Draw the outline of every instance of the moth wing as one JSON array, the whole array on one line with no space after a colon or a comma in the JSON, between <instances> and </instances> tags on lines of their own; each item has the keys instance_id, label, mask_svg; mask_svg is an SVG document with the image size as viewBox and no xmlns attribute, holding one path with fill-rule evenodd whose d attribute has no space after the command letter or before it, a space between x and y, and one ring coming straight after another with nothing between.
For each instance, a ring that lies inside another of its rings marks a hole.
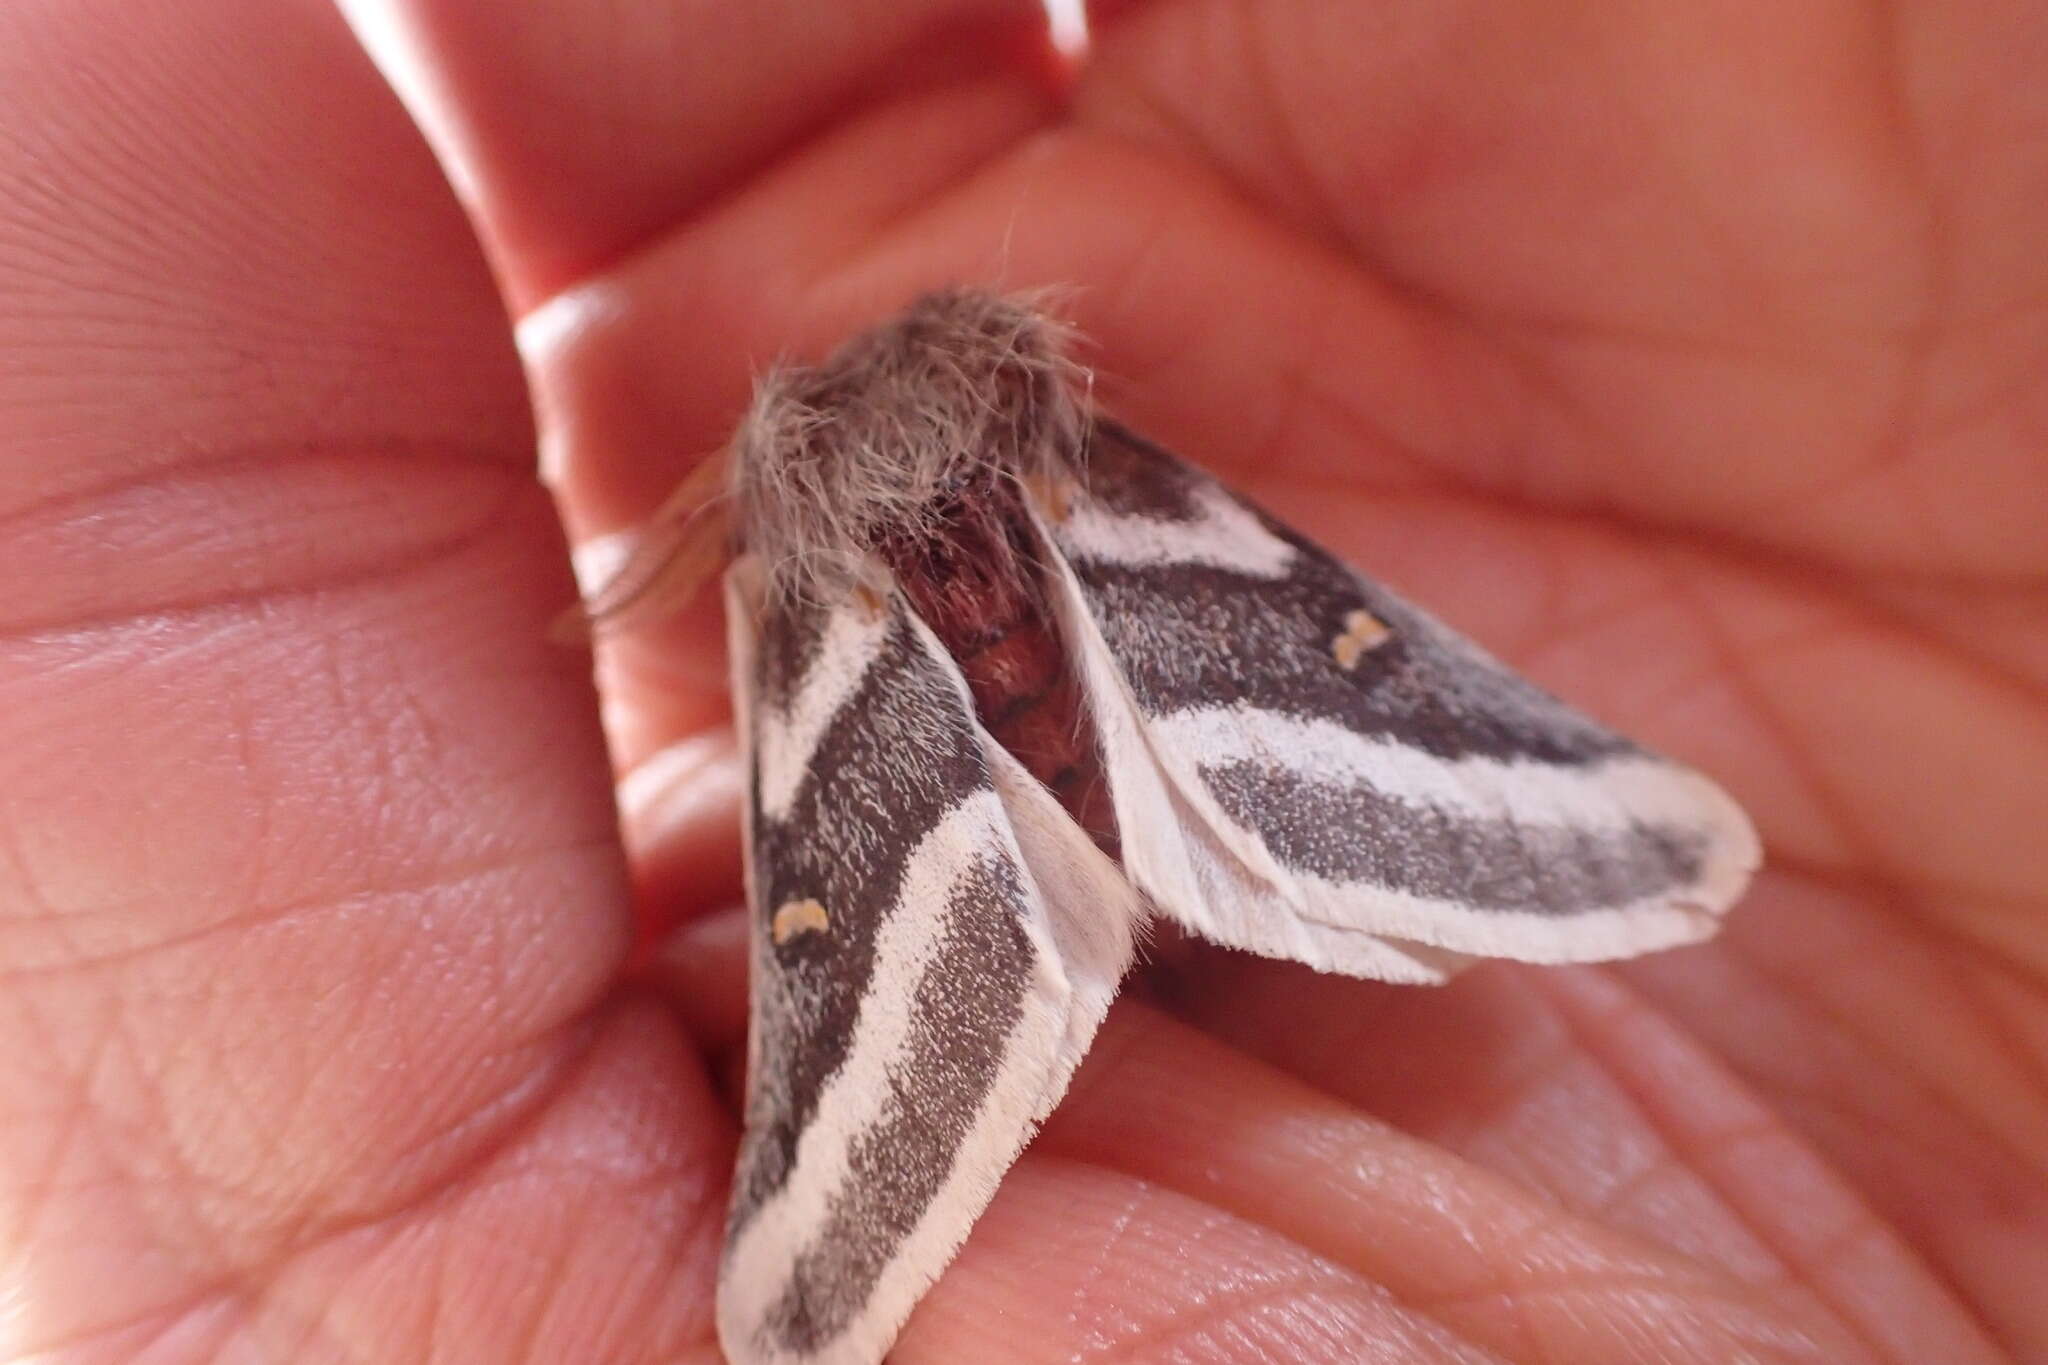
<instances>
[{"instance_id":1,"label":"moth wing","mask_svg":"<svg viewBox=\"0 0 2048 1365\"><path fill-rule=\"evenodd\" d=\"M1079 663L1102 740L1127 866L1161 911L1210 939L1351 974L1401 980L1442 979L1465 954L1552 962L1626 957L1708 937L1759 861L1756 835L1738 806L1703 776L1647 752L1557 701L1413 606L1367 580L1171 454L1105 422L1092 440L1088 491L1041 508L1062 628Z\"/></svg>"},{"instance_id":2,"label":"moth wing","mask_svg":"<svg viewBox=\"0 0 2048 1365\"><path fill-rule=\"evenodd\" d=\"M763 603L756 565L742 559L726 580L740 730L750 754L747 843L752 946L748 1097L719 1289L719 1336L738 1365L873 1365L959 1245L1038 1122L1056 1103L1130 960L1136 893L1036 782L981 731L959 670L891 586L872 607L851 601L835 609Z\"/></svg>"}]
</instances>

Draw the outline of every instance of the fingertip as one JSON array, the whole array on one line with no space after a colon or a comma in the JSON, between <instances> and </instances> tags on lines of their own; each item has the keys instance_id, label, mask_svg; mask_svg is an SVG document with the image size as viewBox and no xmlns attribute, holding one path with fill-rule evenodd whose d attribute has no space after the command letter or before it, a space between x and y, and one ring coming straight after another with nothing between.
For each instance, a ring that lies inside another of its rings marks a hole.
<instances>
[{"instance_id":1,"label":"fingertip","mask_svg":"<svg viewBox=\"0 0 2048 1365\"><path fill-rule=\"evenodd\" d=\"M649 754L628 771L617 786L622 830L631 861L643 943L658 943L677 929L743 896L738 808L744 788L743 764L732 732L723 729L691 734Z\"/></svg>"},{"instance_id":2,"label":"fingertip","mask_svg":"<svg viewBox=\"0 0 2048 1365\"><path fill-rule=\"evenodd\" d=\"M595 7L572 0L547 0L507 10L451 0L349 0L350 17L425 124L471 198L519 307L528 307L645 245L815 134L867 103L974 75L1041 69L1048 48L1042 11L1029 0L860 0L823 7L791 0L736 5L645 0Z\"/></svg>"}]
</instances>

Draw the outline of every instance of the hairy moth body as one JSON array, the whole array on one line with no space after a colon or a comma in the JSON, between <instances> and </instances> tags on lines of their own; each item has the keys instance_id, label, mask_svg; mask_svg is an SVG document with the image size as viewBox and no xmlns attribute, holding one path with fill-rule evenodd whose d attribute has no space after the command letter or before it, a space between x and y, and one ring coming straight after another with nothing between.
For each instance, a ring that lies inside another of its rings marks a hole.
<instances>
[{"instance_id":1,"label":"hairy moth body","mask_svg":"<svg viewBox=\"0 0 2048 1365\"><path fill-rule=\"evenodd\" d=\"M1179 459L1094 413L1060 328L1024 303L960 291L931 297L816 367L772 375L731 450L727 605L737 714L750 769L746 835L752 935L749 1095L719 1293L720 1338L738 1365L874 1365L958 1247L1024 1143L1061 1096L1154 916L1218 943L1360 977L1435 984L1476 956L1554 962L1623 957L1706 938L1745 885L1759 854L1747 819L1716 786L1581 716Z\"/></svg>"}]
</instances>

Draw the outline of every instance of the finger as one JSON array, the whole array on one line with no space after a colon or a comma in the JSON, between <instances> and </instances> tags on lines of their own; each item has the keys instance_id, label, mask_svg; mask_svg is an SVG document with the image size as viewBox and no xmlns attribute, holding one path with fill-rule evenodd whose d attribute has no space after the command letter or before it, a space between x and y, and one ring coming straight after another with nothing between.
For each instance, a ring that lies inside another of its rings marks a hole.
<instances>
[{"instance_id":1,"label":"finger","mask_svg":"<svg viewBox=\"0 0 2048 1365\"><path fill-rule=\"evenodd\" d=\"M748 995L748 922L744 906L730 905L712 913L699 915L674 930L651 954L646 969L647 980L678 1009L701 1049L719 1065L744 1065Z\"/></svg>"},{"instance_id":2,"label":"finger","mask_svg":"<svg viewBox=\"0 0 2048 1365\"><path fill-rule=\"evenodd\" d=\"M1718 1063L1592 971L1480 967L1440 992L1375 987L1221 953L1202 959L1175 997L1202 1026L1290 1075L1599 1222L1747 1284L1804 1323L1833 1320L1848 1334L1910 1360L1930 1346L1988 1363L1996 1355L1944 1287L1793 1132L1734 1083Z\"/></svg>"},{"instance_id":3,"label":"finger","mask_svg":"<svg viewBox=\"0 0 2048 1365\"><path fill-rule=\"evenodd\" d=\"M550 446L559 453L552 476L586 556L609 559L601 534L631 526L657 506L697 462L726 442L759 372L780 358L816 353L902 299L888 294L813 307L811 272L827 275L834 254L857 252L876 226L904 214L1040 123L1044 100L1001 81L982 80L911 96L855 122L850 133L823 141L711 218L559 298L528 319L521 338L533 365ZM619 766L630 769L667 744L691 739L727 716L722 630L713 593L705 593L670 621L605 638L602 654Z\"/></svg>"},{"instance_id":4,"label":"finger","mask_svg":"<svg viewBox=\"0 0 2048 1365\"><path fill-rule=\"evenodd\" d=\"M1667 164L1707 175L1710 158L1746 158L1741 177L1764 191L1721 206L1735 215L1776 209L1769 186L1806 180L1824 153L1806 140L1850 131L1815 100L1838 99L1860 54L1852 50L1815 51L1825 20L1775 35L1769 51L1750 54L1777 67L1821 59L1842 84L1791 77L1771 84L1775 104L1751 80L1740 92L1727 88L1742 34L1712 32L1726 12L1691 15L1686 39L1647 31L1655 21L1618 11L1521 4L1486 13L1420 3L1338 11L1287 0L1247 12L1219 2L1150 7L1106 28L1076 100L1077 117L1174 154L1202 159L1302 231L1338 244L1402 287L1465 315L1477 331L1518 322L1582 328L1586 342L1635 336L1748 342L1746 295L1729 287L1726 237L1704 229L1691 200L1660 190L1654 171ZM1463 475L1497 490L1567 498L1605 492L1597 471L1562 460L1557 431L1528 431L1512 447L1431 449ZM1675 506L1729 480L1728 465L1658 440L1636 448L1636 497ZM1877 262L1838 274L1846 313L1875 286L1906 287ZM1672 129L1662 123L1663 100L1709 102L1717 117ZM1794 245L1817 263L1843 243L1806 239ZM1658 395L1644 386L1631 393L1646 428ZM1800 141L1753 134L1800 127ZM1694 422L1704 439L1726 428ZM1796 169L1757 158L1799 158Z\"/></svg>"},{"instance_id":5,"label":"finger","mask_svg":"<svg viewBox=\"0 0 2048 1365\"><path fill-rule=\"evenodd\" d=\"M122 1357L174 1337L226 1358L289 1339L308 1354L417 1358L424 1339L577 1359L628 1321L669 1346L702 1332L707 1227L729 1139L695 1061L649 1010L597 1010L624 945L620 862L584 660L544 641L569 589L549 504L532 480L525 400L489 277L429 156L346 32L324 5L65 3L10 6L0 20L0 428L10 432L0 581L0 916L5 1028L25 1045L0 1062L0 1192L19 1243L10 1344L27 1353L96 1337ZM570 1310L514 1322L500 1306L554 1295Z\"/></svg>"},{"instance_id":6,"label":"finger","mask_svg":"<svg viewBox=\"0 0 2048 1365\"><path fill-rule=\"evenodd\" d=\"M1991 79L2038 16L1936 20L1931 11L1895 32L1857 10L1808 10L1798 23L1758 25L1743 6L1691 8L1683 18L1619 7L1270 4L1197 3L1152 6L1105 27L1075 102L1080 123L1213 168L1307 234L1342 246L1395 288L1489 339L1501 364L1498 421L1417 422L1412 452L1450 476L1498 494L1733 535L1875 568L2034 577L2043 561L2031 510L2048 495L2032 376L2041 347L2042 256L2014 257L2015 242L2038 240L2044 170L2027 139L1997 139L1954 89L1985 87L2020 122L2036 117L2034 85ZM1325 337L1294 348L1310 388L1324 388Z\"/></svg>"},{"instance_id":7,"label":"finger","mask_svg":"<svg viewBox=\"0 0 2048 1365\"><path fill-rule=\"evenodd\" d=\"M2048 1337L2048 1308L2032 1290L2048 1276L2048 1197L2039 1175L2048 1104L2029 1056L2011 1050L2008 1031L1984 1026L2032 989L1847 883L1779 876L1752 913L1736 916L1717 951L1658 956L1628 965L1624 975L1767 1100L1952 1287L1938 1301L1889 1267L1888 1243L1865 1244L1843 1265L1870 1278L1863 1309L1902 1343L1902 1359L1943 1358L1942 1334L1987 1329L2020 1357ZM1576 977L1551 985L1565 1008L1600 1016L1606 1003ZM1987 1219L1971 1191L2000 1190L1998 1215ZM1949 1302L1950 1293L1965 1296L1967 1312Z\"/></svg>"},{"instance_id":8,"label":"finger","mask_svg":"<svg viewBox=\"0 0 2048 1365\"><path fill-rule=\"evenodd\" d=\"M865 292L845 287L844 277L880 236L961 182L971 182L1046 119L1046 101L1009 81L958 82L885 102L800 149L717 209L526 319L520 337L536 371L542 410L564 461L556 475L583 530L593 532L633 523L670 491L704 454L725 445L757 375L778 360L813 357L898 304L921 277L900 277ZM953 264L942 260L923 280L945 279Z\"/></svg>"},{"instance_id":9,"label":"finger","mask_svg":"<svg viewBox=\"0 0 2048 1365\"><path fill-rule=\"evenodd\" d=\"M1275 1232L1387 1289L1400 1302L1420 1305L1454 1334L1506 1359L1567 1358L1586 1362L1638 1360L1643 1339L1681 1323L1688 1359L1741 1359L1768 1342L1812 1342L1817 1359L1854 1359L1856 1342L1831 1324L1820 1304L1760 1273L1738 1279L1608 1228L1560 1215L1549 1198L1482 1171L1434 1145L1403 1135L1165 1016L1131 1009L1106 1033L1093 1060L1040 1142L1041 1150L1100 1164L1189 1195Z\"/></svg>"},{"instance_id":10,"label":"finger","mask_svg":"<svg viewBox=\"0 0 2048 1365\"><path fill-rule=\"evenodd\" d=\"M953 1266L915 1313L889 1357L908 1365L969 1360L1004 1365L1095 1358L1141 1360L1287 1361L1313 1365L1476 1365L1496 1359L1360 1278L1253 1224L1161 1189L1083 1166L1028 1156L1010 1175Z\"/></svg>"},{"instance_id":11,"label":"finger","mask_svg":"<svg viewBox=\"0 0 2048 1365\"><path fill-rule=\"evenodd\" d=\"M617 794L626 846L631 862L640 937L644 943L656 943L678 924L743 899L744 892L738 809L745 783L739 755L729 732L694 734L651 755L621 778Z\"/></svg>"},{"instance_id":12,"label":"finger","mask_svg":"<svg viewBox=\"0 0 2048 1365\"><path fill-rule=\"evenodd\" d=\"M1272 437L1273 394L1288 385L1260 341L1324 307L1383 309L1386 302L1332 274L1331 262L1270 231L1228 197L1104 146L1028 136L1040 114L1000 87L977 86L937 92L876 111L807 150L691 228L550 305L525 331L553 443L565 453L560 481L574 515L589 532L633 524L732 432L755 374L779 357L811 358L930 287L964 279L1021 287L1069 281L1074 313L1112 392L1137 396L1128 415L1176 414L1158 433L1206 432L1191 454L1222 464L1255 460ZM627 638L618 656L624 712L676 713L683 726L708 724L723 704L716 616L707 605L666 627ZM1396 330L1379 350L1374 383L1420 382L1440 353L1433 339L1405 335ZM1183 225L1162 245L1157 269L1136 270L1165 219ZM705 700L694 714L681 715L676 693L696 689Z\"/></svg>"},{"instance_id":13,"label":"finger","mask_svg":"<svg viewBox=\"0 0 2048 1365\"><path fill-rule=\"evenodd\" d=\"M875 95L1005 66L1020 73L1044 52L1043 17L1027 0L867 0L822 8L783 0L765 4L706 0L680 5L644 0L598 8L565 0L523 6L510 15L453 0L350 0L346 7L376 47L469 187L520 304L531 304L671 227L804 136Z\"/></svg>"}]
</instances>

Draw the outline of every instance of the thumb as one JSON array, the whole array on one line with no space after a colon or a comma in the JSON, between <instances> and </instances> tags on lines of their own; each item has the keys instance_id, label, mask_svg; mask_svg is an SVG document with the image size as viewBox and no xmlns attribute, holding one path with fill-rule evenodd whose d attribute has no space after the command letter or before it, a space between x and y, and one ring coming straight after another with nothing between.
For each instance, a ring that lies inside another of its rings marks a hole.
<instances>
[{"instance_id":1,"label":"thumb","mask_svg":"<svg viewBox=\"0 0 2048 1365\"><path fill-rule=\"evenodd\" d=\"M534 480L527 404L501 310L465 222L412 129L328 7L225 0L65 0L7 7L0 37L0 603L0 1026L31 1043L0 1058L0 1220L17 1231L7 1355L88 1339L204 1339L194 1353L232 1357L289 1333L297 1358L413 1358L461 1337L473 1358L592 1358L594 1319L653 1350L697 1331L697 1306L672 1302L678 1261L702 1257L728 1137L694 1060L662 1019L611 997L624 937L621 860L585 658L545 639L571 590L553 510ZM578 1305L543 1323L492 1309L520 1294Z\"/></svg>"}]
</instances>

